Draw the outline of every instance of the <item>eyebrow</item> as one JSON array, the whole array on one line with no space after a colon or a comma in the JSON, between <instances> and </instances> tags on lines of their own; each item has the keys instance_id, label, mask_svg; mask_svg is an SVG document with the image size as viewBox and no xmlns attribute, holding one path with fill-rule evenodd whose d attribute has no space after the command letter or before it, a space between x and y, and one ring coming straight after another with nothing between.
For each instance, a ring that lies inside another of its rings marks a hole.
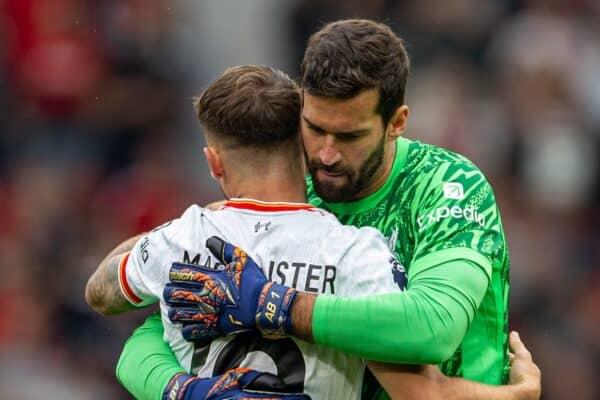
<instances>
[{"instance_id":1,"label":"eyebrow","mask_svg":"<svg viewBox=\"0 0 600 400\"><path fill-rule=\"evenodd\" d=\"M369 129L358 129L360 130L331 132L331 134L336 135L355 135L364 134L369 132ZM327 130L311 121L306 117L302 114L302 119L313 129L319 132L327 132Z\"/></svg>"}]
</instances>

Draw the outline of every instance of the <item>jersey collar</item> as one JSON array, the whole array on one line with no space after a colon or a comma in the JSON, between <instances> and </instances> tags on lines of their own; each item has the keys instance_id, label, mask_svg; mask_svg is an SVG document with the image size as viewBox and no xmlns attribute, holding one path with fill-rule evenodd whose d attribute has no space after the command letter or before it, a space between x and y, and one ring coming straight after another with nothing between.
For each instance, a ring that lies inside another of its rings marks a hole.
<instances>
[{"instance_id":1,"label":"jersey collar","mask_svg":"<svg viewBox=\"0 0 600 400\"><path fill-rule=\"evenodd\" d=\"M408 139L401 137L396 140L396 151L393 165L389 175L383 185L375 192L366 197L359 199L355 201L347 202L332 203L324 202L325 208L336 214L346 215L364 212L372 208L388 195L395 182L395 177L399 175L406 163L409 147L412 142Z\"/></svg>"},{"instance_id":2,"label":"jersey collar","mask_svg":"<svg viewBox=\"0 0 600 400\"><path fill-rule=\"evenodd\" d=\"M226 207L247 210L262 212L283 212L287 211L310 210L314 209L314 206L306 203L273 202L265 202L252 199L232 198L225 202L222 207Z\"/></svg>"}]
</instances>

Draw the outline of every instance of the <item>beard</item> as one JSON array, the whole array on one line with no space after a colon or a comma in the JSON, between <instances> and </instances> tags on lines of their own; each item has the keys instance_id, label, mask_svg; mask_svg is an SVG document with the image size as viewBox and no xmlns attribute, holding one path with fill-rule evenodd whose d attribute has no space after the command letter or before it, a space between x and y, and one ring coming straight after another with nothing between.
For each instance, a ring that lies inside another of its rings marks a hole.
<instances>
[{"instance_id":1,"label":"beard","mask_svg":"<svg viewBox=\"0 0 600 400\"><path fill-rule=\"evenodd\" d=\"M340 164L326 165L315 159L308 159L308 166L315 191L319 197L328 202L336 203L357 200L357 196L370 184L374 175L383 163L385 140L384 134L376 147L359 168L355 170ZM348 181L344 184L340 185L329 182L319 181L317 174L318 169L330 173L345 175Z\"/></svg>"}]
</instances>

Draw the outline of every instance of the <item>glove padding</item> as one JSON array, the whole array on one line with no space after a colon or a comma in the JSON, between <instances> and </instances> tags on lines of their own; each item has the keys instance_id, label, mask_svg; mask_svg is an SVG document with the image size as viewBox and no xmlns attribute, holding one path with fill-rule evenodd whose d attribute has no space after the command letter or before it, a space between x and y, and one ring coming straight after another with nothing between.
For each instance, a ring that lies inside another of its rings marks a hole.
<instances>
[{"instance_id":1,"label":"glove padding","mask_svg":"<svg viewBox=\"0 0 600 400\"><path fill-rule=\"evenodd\" d=\"M196 376L183 373L178 374L173 377L167 386L163 394L162 400L245 400L258 399L281 400L311 400L310 396L303 394L290 394L268 391L261 387L261 379L268 378L269 374L256 371L246 368L235 368L227 371L222 375L211 378L200 378Z\"/></svg>"},{"instance_id":2,"label":"glove padding","mask_svg":"<svg viewBox=\"0 0 600 400\"><path fill-rule=\"evenodd\" d=\"M291 320L289 312L296 295L296 290L267 280L260 267L242 249L213 236L207 240L206 246L225 266L219 270L191 264L173 263L170 270L170 283L165 286L163 296L169 308L169 319L174 323L184 324L182 331L184 339L191 341L206 342L215 337L254 329L258 329L267 338L280 338L292 333Z\"/></svg>"}]
</instances>

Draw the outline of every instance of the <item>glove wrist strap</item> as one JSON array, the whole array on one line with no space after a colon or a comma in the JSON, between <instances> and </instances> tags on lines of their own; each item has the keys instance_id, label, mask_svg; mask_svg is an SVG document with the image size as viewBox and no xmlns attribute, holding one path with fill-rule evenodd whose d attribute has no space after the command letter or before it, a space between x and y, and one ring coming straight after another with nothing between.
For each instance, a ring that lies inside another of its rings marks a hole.
<instances>
[{"instance_id":1,"label":"glove wrist strap","mask_svg":"<svg viewBox=\"0 0 600 400\"><path fill-rule=\"evenodd\" d=\"M270 282L263 287L259 298L256 317L256 323L263 336L267 338L281 338L292 334L292 322L290 313L291 307L295 299L297 293L296 289Z\"/></svg>"},{"instance_id":2,"label":"glove wrist strap","mask_svg":"<svg viewBox=\"0 0 600 400\"><path fill-rule=\"evenodd\" d=\"M174 375L169 382L163 393L162 400L180 400L184 399L185 394L188 387L190 383L198 379L196 376L181 372Z\"/></svg>"}]
</instances>

